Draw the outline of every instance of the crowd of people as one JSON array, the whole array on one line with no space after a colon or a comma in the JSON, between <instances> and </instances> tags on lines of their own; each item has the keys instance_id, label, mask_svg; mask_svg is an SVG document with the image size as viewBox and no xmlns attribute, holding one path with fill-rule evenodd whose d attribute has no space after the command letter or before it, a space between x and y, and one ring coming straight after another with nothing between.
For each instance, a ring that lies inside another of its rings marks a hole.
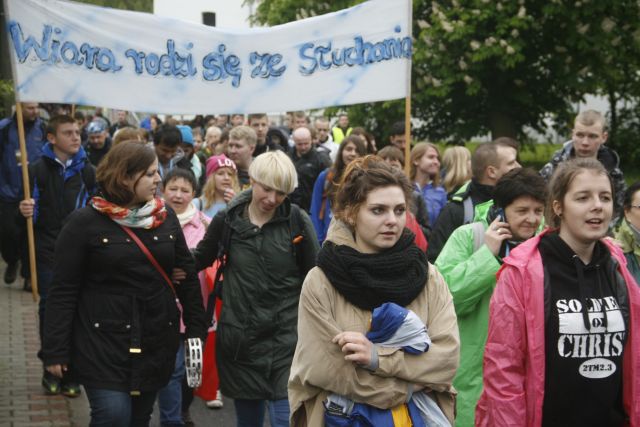
<instances>
[{"instance_id":1,"label":"crowd of people","mask_svg":"<svg viewBox=\"0 0 640 427\"><path fill-rule=\"evenodd\" d=\"M156 400L162 426L190 425L189 407L196 395L214 410L232 398L238 426L262 426L267 415L271 425L479 426L640 426L640 336L635 330L640 324L640 183L626 185L617 153L607 147L606 118L599 112L587 109L576 116L571 137L540 171L520 166L518 142L505 136L479 145L472 152L463 146L440 147L428 142L413 143L407 159L404 121L391 126L387 142L350 123L346 113L330 118L292 111L281 125L267 114L200 116L188 121L150 115L138 122L127 111L117 111L111 124L100 108L87 115L60 109L45 122L36 103L22 104L32 198L23 197L16 116L0 121L0 252L7 266L3 280L9 285L22 275L26 291L31 285L26 260L25 217L34 223L44 391L76 398L84 389L90 404L92 425L147 426Z\"/></svg>"}]
</instances>

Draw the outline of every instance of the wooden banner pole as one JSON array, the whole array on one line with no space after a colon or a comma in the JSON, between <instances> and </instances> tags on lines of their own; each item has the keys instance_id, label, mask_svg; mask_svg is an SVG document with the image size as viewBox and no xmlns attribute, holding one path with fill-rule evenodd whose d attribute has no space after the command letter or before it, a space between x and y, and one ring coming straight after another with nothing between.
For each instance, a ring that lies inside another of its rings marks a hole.
<instances>
[{"instance_id":1,"label":"wooden banner pole","mask_svg":"<svg viewBox=\"0 0 640 427\"><path fill-rule=\"evenodd\" d=\"M31 195L28 170L28 159L27 155L25 133L22 108L22 104L18 101L18 97L16 92L16 116L18 131L20 151L19 162L21 165L24 194L24 199L30 199ZM33 217L26 218L28 245L30 268L30 278L32 289L32 294L34 302L38 300L38 286L36 264L35 243L34 238Z\"/></svg>"},{"instance_id":2,"label":"wooden banner pole","mask_svg":"<svg viewBox=\"0 0 640 427\"><path fill-rule=\"evenodd\" d=\"M410 177L410 165L411 139L411 92L412 94L411 86L412 64L412 59L410 59L409 64L407 68L406 81L407 94L405 100L405 151L404 155L405 159L405 173L407 177ZM408 31L409 37L413 37L412 26L412 0L408 0Z\"/></svg>"}]
</instances>

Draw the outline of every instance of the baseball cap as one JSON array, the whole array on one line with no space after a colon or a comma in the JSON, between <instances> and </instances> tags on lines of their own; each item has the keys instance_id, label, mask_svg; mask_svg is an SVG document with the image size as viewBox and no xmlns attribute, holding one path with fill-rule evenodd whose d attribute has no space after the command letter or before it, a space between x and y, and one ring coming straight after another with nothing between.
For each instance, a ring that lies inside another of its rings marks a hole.
<instances>
[{"instance_id":1,"label":"baseball cap","mask_svg":"<svg viewBox=\"0 0 640 427\"><path fill-rule=\"evenodd\" d=\"M101 120L93 120L87 127L87 133L90 134L101 133L105 131L106 129L106 124Z\"/></svg>"},{"instance_id":2,"label":"baseball cap","mask_svg":"<svg viewBox=\"0 0 640 427\"><path fill-rule=\"evenodd\" d=\"M194 141L191 127L184 125L177 125L177 127L180 131L182 136L182 142L187 144L194 145Z\"/></svg>"}]
</instances>

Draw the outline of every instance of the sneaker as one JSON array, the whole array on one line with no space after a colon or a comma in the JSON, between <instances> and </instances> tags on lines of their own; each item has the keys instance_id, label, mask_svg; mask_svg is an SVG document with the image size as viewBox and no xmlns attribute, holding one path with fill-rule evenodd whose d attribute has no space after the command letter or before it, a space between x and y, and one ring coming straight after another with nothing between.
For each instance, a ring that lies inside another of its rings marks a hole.
<instances>
[{"instance_id":1,"label":"sneaker","mask_svg":"<svg viewBox=\"0 0 640 427\"><path fill-rule=\"evenodd\" d=\"M80 396L81 392L80 385L74 382L63 382L61 386L62 392L63 395L67 397L74 398Z\"/></svg>"},{"instance_id":2,"label":"sneaker","mask_svg":"<svg viewBox=\"0 0 640 427\"><path fill-rule=\"evenodd\" d=\"M16 260L16 262L8 264L5 271L4 276L4 282L8 285L14 283L17 277L18 267L18 263Z\"/></svg>"},{"instance_id":3,"label":"sneaker","mask_svg":"<svg viewBox=\"0 0 640 427\"><path fill-rule=\"evenodd\" d=\"M42 378L42 385L45 390L46 394L53 395L61 393L61 388L60 379L47 371L45 371Z\"/></svg>"},{"instance_id":4,"label":"sneaker","mask_svg":"<svg viewBox=\"0 0 640 427\"><path fill-rule=\"evenodd\" d=\"M223 407L223 398L221 393L219 389L216 394L216 399L212 400L206 402L206 406L211 409L219 409Z\"/></svg>"}]
</instances>

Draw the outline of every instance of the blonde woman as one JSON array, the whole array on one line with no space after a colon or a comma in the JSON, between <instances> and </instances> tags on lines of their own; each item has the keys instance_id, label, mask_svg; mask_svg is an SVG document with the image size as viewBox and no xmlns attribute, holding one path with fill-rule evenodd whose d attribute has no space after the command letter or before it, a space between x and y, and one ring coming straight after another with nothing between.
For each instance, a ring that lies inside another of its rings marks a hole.
<instances>
[{"instance_id":1,"label":"blonde woman","mask_svg":"<svg viewBox=\"0 0 640 427\"><path fill-rule=\"evenodd\" d=\"M443 177L442 184L449 197L455 193L462 185L471 179L471 153L465 146L454 146L446 149L443 154L442 161L442 167Z\"/></svg>"},{"instance_id":2,"label":"blonde woman","mask_svg":"<svg viewBox=\"0 0 640 427\"><path fill-rule=\"evenodd\" d=\"M201 196L193 200L194 206L212 219L218 211L226 206L229 201L240 191L237 174L237 169L235 163L223 154L210 157L207 161L206 166L206 172L207 180L203 188Z\"/></svg>"},{"instance_id":3,"label":"blonde woman","mask_svg":"<svg viewBox=\"0 0 640 427\"><path fill-rule=\"evenodd\" d=\"M447 202L447 195L440 182L440 154L438 148L434 144L426 142L422 142L415 145L411 151L410 162L410 179L414 183L415 187L422 195L426 204L429 216L429 224L435 224L440 211Z\"/></svg>"},{"instance_id":4,"label":"blonde woman","mask_svg":"<svg viewBox=\"0 0 640 427\"><path fill-rule=\"evenodd\" d=\"M296 169L289 157L281 151L270 151L253 159L248 171L251 187L234 198L225 209L218 212L195 251L196 268L200 270L210 266L217 257L221 244L226 256L224 271L223 302L216 338L216 348L221 390L225 397L233 398L238 426L262 426L267 406L272 427L289 426L289 406L287 398L287 382L297 340L297 312L302 282L307 273L314 265L319 247L312 223L304 211L290 202L288 197L297 185Z\"/></svg>"}]
</instances>

